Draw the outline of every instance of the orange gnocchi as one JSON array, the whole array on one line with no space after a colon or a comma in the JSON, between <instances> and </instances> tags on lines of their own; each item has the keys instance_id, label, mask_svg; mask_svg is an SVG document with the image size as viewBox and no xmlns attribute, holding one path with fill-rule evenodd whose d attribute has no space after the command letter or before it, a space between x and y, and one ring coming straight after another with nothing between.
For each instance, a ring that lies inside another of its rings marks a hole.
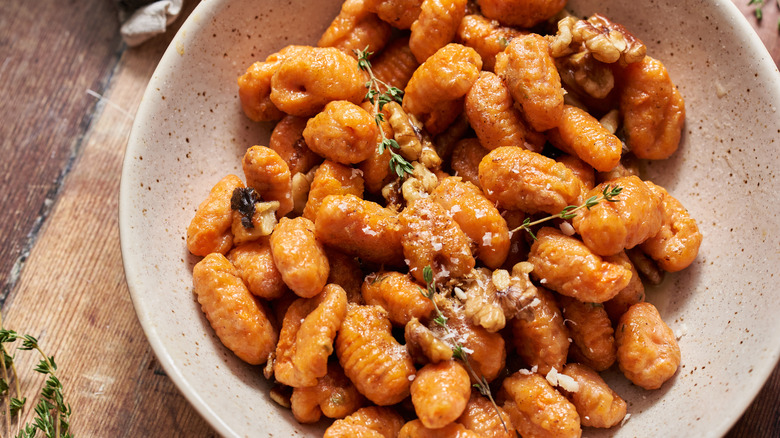
<instances>
[{"instance_id":1,"label":"orange gnocchi","mask_svg":"<svg viewBox=\"0 0 780 438\"><path fill-rule=\"evenodd\" d=\"M690 213L666 189L643 179L641 160L666 158L677 150L685 114L684 102L662 63L645 55L646 47L618 24L598 14L582 21L561 13L565 0L346 0L315 46L288 46L251 65L238 80L238 95L244 114L253 121L276 121L267 146L249 147L241 162L245 178L230 174L217 183L194 214L185 239L188 251L203 258L193 269L193 287L203 311L223 345L246 363L265 364L264 377L278 381L270 395L303 424L332 418L324 437L581 437L583 427L612 428L626 419L630 408L598 375L615 363L629 381L645 389L659 388L676 374L681 358L676 338L653 305L645 302L644 283L659 284L665 271L681 271L694 261L703 237ZM547 20L560 16L556 35L543 35L557 26Z\"/></svg>"}]
</instances>

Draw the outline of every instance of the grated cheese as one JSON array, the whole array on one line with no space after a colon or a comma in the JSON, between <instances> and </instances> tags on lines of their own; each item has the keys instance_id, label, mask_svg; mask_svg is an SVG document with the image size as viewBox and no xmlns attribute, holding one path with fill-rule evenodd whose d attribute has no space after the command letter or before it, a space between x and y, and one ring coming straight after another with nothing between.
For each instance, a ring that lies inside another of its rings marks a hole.
<instances>
[{"instance_id":1,"label":"grated cheese","mask_svg":"<svg viewBox=\"0 0 780 438\"><path fill-rule=\"evenodd\" d=\"M549 383L553 386L558 386L566 391L571 392L576 392L579 390L579 386L578 382L571 377L564 374L558 373L554 366L547 375L546 378Z\"/></svg>"},{"instance_id":2,"label":"grated cheese","mask_svg":"<svg viewBox=\"0 0 780 438\"><path fill-rule=\"evenodd\" d=\"M568 222L564 221L559 226L560 229L562 233L568 236L572 236L575 234L575 230L572 225Z\"/></svg>"}]
</instances>

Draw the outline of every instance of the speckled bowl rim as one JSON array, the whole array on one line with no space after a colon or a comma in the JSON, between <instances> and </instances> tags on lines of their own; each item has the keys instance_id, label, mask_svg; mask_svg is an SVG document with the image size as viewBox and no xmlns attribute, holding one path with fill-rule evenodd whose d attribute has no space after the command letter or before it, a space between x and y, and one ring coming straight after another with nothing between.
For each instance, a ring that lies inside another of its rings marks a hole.
<instances>
[{"instance_id":1,"label":"speckled bowl rim","mask_svg":"<svg viewBox=\"0 0 780 438\"><path fill-rule=\"evenodd\" d=\"M129 241L140 238L126 225L138 211L132 208L132 195L139 188L130 185L128 175L137 171L136 163L130 159L145 147L142 139L144 129L142 121L149 120L155 110L153 99L154 90L164 86L156 73L179 62L178 45L186 41L206 26L207 20L195 20L194 16L209 17L225 3L232 0L207 0L200 3L178 32L171 45L166 51L148 86L136 115L126 151L119 196L120 237L125 273L131 297L141 324L152 348L163 368L184 396L198 412L220 435L233 436L237 432L213 411L199 393L198 388L190 384L183 376L179 364L169 353L153 323L156 314L145 307L143 301L145 292L139 289L136 279L142 274L143 257L130 251ZM741 415L759 391L780 357L780 342L774 342L773 351L761 362L754 365L756 378L750 386L744 388L732 402L734 408L733 415L724 419L712 433L719 435L725 434ZM738 29L743 39L741 43L757 60L757 65L765 76L777 75L777 69L761 41L736 7L731 1L713 1ZM776 96L780 96L780 85L777 81L767 85ZM780 340L779 334L774 341Z\"/></svg>"}]
</instances>

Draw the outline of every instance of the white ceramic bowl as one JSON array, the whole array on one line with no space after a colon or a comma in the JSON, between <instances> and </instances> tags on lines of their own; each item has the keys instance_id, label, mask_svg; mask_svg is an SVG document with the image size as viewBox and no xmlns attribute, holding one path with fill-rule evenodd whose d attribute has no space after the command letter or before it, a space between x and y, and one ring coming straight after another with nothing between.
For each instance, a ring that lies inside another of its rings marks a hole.
<instances>
[{"instance_id":1,"label":"white ceramic bowl","mask_svg":"<svg viewBox=\"0 0 780 438\"><path fill-rule=\"evenodd\" d=\"M705 238L696 263L680 274L668 275L664 283L647 294L674 331L681 336L682 365L677 375L658 391L645 391L631 386L619 375L607 378L628 402L631 418L623 427L607 432L588 431L586 436L717 436L725 433L748 405L776 364L780 350L780 303L775 296L780 250L775 171L780 168L780 76L764 47L730 0L686 2L677 0L635 1L578 0L570 2L569 9L582 16L598 11L624 25L648 44L648 53L664 62L686 100L687 120L681 148L671 160L647 166L647 175L680 199L698 221ZM179 31L153 75L136 116L125 157L120 194L121 243L127 280L140 322L164 369L189 401L218 432L226 436L284 436L322 433L323 426L300 426L289 412L271 401L260 368L245 365L220 344L202 314L191 290L191 269L196 260L185 250L185 230L198 204L218 180L227 173L240 173L240 158L248 146L267 143L271 125L253 123L243 116L237 96L236 78L251 63L291 43L314 43L339 9L341 1L203 0Z\"/></svg>"}]
</instances>

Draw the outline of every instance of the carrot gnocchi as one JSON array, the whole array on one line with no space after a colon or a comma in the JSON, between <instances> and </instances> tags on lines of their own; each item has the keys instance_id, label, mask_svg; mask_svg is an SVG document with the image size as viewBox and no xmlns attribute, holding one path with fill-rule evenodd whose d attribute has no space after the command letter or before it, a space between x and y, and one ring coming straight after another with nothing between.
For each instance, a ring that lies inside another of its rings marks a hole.
<instances>
[{"instance_id":1,"label":"carrot gnocchi","mask_svg":"<svg viewBox=\"0 0 780 438\"><path fill-rule=\"evenodd\" d=\"M244 177L228 174L207 193L186 230L186 248L201 260L193 268L193 288L205 316L223 345L246 363L266 366L262 374L276 386L272 394L301 423L330 422L324 437L581 437L584 427L613 428L627 418L631 407L598 374L616 368L632 383L649 391L673 379L682 357L676 337L645 293L644 283L660 284L664 272L677 272L694 263L703 237L690 212L664 188L643 178L640 160L669 158L678 148L685 115L684 101L661 62L646 55L646 47L621 26L598 14L582 20L561 13L566 0L346 0L315 46L290 45L251 64L238 79L238 98L247 120L274 123L268 143L249 146L241 162ZM626 48L613 41L622 35Z\"/></svg>"}]
</instances>

